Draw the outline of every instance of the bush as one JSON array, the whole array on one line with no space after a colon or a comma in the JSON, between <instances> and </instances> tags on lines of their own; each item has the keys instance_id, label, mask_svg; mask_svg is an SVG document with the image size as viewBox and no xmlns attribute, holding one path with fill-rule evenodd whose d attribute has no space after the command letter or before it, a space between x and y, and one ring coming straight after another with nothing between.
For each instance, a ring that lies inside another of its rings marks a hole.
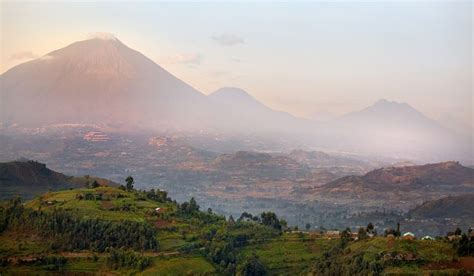
<instances>
[{"instance_id":1,"label":"bush","mask_svg":"<svg viewBox=\"0 0 474 276\"><path fill-rule=\"evenodd\" d=\"M132 251L127 251L115 249L111 249L110 254L107 258L106 263L109 268L116 270L120 268L129 268L136 269L142 271L147 267L151 265L151 258L139 254Z\"/></svg>"}]
</instances>

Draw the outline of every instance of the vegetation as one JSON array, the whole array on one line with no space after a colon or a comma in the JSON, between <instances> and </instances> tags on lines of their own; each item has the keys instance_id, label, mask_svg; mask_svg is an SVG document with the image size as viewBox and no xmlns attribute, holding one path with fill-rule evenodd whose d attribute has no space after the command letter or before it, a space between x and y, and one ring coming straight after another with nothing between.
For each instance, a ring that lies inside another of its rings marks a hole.
<instances>
[{"instance_id":1,"label":"vegetation","mask_svg":"<svg viewBox=\"0 0 474 276\"><path fill-rule=\"evenodd\" d=\"M151 264L151 258L139 254L132 251L126 251L112 248L110 251L110 255L107 258L106 262L108 267L114 270L117 270L121 268L129 268L136 269L142 271Z\"/></svg>"},{"instance_id":2,"label":"vegetation","mask_svg":"<svg viewBox=\"0 0 474 276\"><path fill-rule=\"evenodd\" d=\"M473 255L471 232L461 233L454 231L460 239L418 240L408 241L401 238L378 236L372 223L360 228L354 236L350 229L345 229L337 239L318 232L305 232L288 229L286 222L270 211L256 216L245 212L236 221L231 217L227 220L209 210L202 211L194 198L180 204L173 202L165 191L158 190L140 191L133 189L100 186L95 188L84 188L47 193L25 203L16 198L0 204L0 274L37 273L41 271L82 272L96 272L103 273L113 271L121 274L136 273L155 275L213 274L222 275L290 275L305 274L328 275L377 275L385 273L419 273L423 271L431 271L460 273L464 268L459 260Z\"/></svg>"}]
</instances>

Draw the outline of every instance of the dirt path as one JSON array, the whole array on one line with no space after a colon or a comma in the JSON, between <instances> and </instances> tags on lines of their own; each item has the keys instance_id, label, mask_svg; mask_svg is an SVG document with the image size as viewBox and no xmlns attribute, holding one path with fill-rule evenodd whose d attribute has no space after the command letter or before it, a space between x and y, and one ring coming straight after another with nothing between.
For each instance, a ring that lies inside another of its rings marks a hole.
<instances>
[{"instance_id":1,"label":"dirt path","mask_svg":"<svg viewBox=\"0 0 474 276\"><path fill-rule=\"evenodd\" d=\"M104 257L109 255L109 253L102 253L82 252L62 252L55 254L49 254L52 255L57 255L62 256L66 258L92 258L94 255L100 257ZM43 255L28 255L26 256L9 257L8 260L11 263L16 264L22 262L28 263L37 261ZM174 250L173 252L144 252L143 255L149 257L170 256L176 256L182 253Z\"/></svg>"},{"instance_id":2,"label":"dirt path","mask_svg":"<svg viewBox=\"0 0 474 276\"><path fill-rule=\"evenodd\" d=\"M464 269L468 271L474 271L474 257L461 257L460 256L459 261L450 261L436 262L430 263L424 266L423 269L428 270L452 269Z\"/></svg>"}]
</instances>

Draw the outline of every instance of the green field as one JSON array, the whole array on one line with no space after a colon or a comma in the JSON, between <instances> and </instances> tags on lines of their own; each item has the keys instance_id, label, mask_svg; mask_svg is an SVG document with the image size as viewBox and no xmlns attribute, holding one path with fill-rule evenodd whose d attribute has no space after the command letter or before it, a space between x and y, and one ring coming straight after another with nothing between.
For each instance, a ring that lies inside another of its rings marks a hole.
<instances>
[{"instance_id":1,"label":"green field","mask_svg":"<svg viewBox=\"0 0 474 276\"><path fill-rule=\"evenodd\" d=\"M341 268L355 272L358 266L365 268L358 273L363 276L366 271L378 271L386 275L415 274L429 274L452 275L462 271L469 271L470 259L462 263L456 261L460 258L453 243L446 240L431 241L392 239L377 237L359 241L349 241L344 245L340 239L328 239L318 233L287 232L255 222L226 222L223 217L211 213L194 210L187 205L179 205L170 201L158 201L143 192L129 191L112 187L100 187L93 189L78 189L47 193L14 208L11 202L2 203L0 222L0 275L66 273L90 273L164 275L209 275L238 274L247 269L263 268L270 275L328 274ZM127 240L127 236L117 236L123 244L120 254L125 254L120 265L111 266L110 262L114 251L99 245L103 238L110 240L111 230L120 231L122 226L153 233L148 238L156 241L156 246L138 250L150 241ZM66 250L70 237L77 235L94 235L94 229L102 233L99 239L91 238L81 245L82 239L75 239L77 248ZM50 226L43 233L33 226L39 214ZM60 221L65 219L74 222L76 228L66 228L70 236L60 232L63 228ZM75 232L85 225L92 225L87 232ZM127 256L136 256L132 266ZM154 209L158 207L162 208L158 215Z\"/></svg>"}]
</instances>

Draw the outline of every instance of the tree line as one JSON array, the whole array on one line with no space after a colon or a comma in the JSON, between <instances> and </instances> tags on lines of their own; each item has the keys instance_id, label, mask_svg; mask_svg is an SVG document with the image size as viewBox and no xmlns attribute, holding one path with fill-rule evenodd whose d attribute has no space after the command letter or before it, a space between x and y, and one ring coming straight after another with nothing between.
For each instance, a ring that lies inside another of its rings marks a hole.
<instances>
[{"instance_id":1,"label":"tree line","mask_svg":"<svg viewBox=\"0 0 474 276\"><path fill-rule=\"evenodd\" d=\"M54 210L50 212L38 211L23 207L21 200L17 198L9 201L4 207L0 208L0 233L8 229L15 229L20 230L23 228L34 229L44 237L52 239L51 249L62 250L89 250L103 252L109 247L120 248L127 248L137 250L158 250L158 243L156 239L156 229L152 226L146 223L130 221L104 221L96 219L81 219L71 215L61 210Z\"/></svg>"}]
</instances>

